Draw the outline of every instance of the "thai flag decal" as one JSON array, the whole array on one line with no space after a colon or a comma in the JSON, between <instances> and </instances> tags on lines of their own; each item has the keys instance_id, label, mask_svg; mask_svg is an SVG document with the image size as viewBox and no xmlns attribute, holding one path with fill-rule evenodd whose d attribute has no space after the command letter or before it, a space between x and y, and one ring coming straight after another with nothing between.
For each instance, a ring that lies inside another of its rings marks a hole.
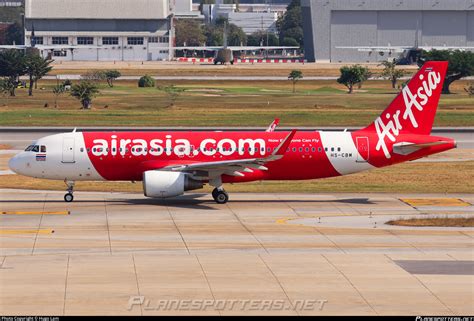
<instances>
[{"instance_id":1,"label":"thai flag decal","mask_svg":"<svg viewBox=\"0 0 474 321\"><path fill-rule=\"evenodd\" d=\"M36 154L36 161L45 161L46 159L46 154L44 153L40 153L42 154Z\"/></svg>"}]
</instances>

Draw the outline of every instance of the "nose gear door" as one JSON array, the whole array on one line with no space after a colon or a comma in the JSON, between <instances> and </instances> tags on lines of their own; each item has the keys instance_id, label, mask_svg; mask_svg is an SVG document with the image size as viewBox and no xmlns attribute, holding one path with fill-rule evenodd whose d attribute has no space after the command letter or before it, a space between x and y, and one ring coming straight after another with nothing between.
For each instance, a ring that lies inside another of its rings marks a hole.
<instances>
[{"instance_id":1,"label":"nose gear door","mask_svg":"<svg viewBox=\"0 0 474 321\"><path fill-rule=\"evenodd\" d=\"M74 146L75 141L74 137L65 137L63 138L62 157L62 162L65 163L75 163Z\"/></svg>"}]
</instances>

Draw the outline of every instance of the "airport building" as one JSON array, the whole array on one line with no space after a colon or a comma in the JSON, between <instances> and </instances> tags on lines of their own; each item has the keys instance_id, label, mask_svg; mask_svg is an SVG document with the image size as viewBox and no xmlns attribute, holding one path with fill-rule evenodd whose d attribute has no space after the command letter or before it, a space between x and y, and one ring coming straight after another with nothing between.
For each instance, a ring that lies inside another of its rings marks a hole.
<instances>
[{"instance_id":1,"label":"airport building","mask_svg":"<svg viewBox=\"0 0 474 321\"><path fill-rule=\"evenodd\" d=\"M304 26L305 57L308 61L325 62L374 62L387 59L387 54L360 52L354 49L341 49L336 47L354 46L474 46L474 0L330 0L301 0Z\"/></svg>"},{"instance_id":2,"label":"airport building","mask_svg":"<svg viewBox=\"0 0 474 321\"><path fill-rule=\"evenodd\" d=\"M52 45L65 45L84 46L84 49L44 51L42 55L50 55L56 60L76 60L129 61L166 60L171 58L172 53L170 49L173 35L172 22L172 9L168 0L103 0L99 1L91 0L25 0L25 44L31 44L31 36L34 29L35 44Z\"/></svg>"}]
</instances>

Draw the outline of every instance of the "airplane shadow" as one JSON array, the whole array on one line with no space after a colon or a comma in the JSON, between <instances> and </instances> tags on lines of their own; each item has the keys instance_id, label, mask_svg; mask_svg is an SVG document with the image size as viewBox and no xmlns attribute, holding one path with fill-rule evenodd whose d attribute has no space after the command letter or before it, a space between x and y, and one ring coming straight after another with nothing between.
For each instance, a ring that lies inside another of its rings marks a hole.
<instances>
[{"instance_id":1,"label":"airplane shadow","mask_svg":"<svg viewBox=\"0 0 474 321\"><path fill-rule=\"evenodd\" d=\"M107 204L114 205L150 205L192 209L203 210L219 210L223 206L217 204L209 197L205 199L201 198L209 194L189 194L178 197L167 199L140 198L134 199L121 199L119 198L106 200ZM374 202L369 200L369 198L353 198L330 200L311 200L291 199L289 195L288 198L282 199L266 199L258 200L254 199L250 200L241 199L235 200L230 199L229 204L249 204L275 203L279 204L284 203L301 203L312 204L337 203L348 204L371 205L377 204ZM0 203L45 203L52 204L56 203L60 204L62 203L67 204L59 196L58 199L38 200L37 199L31 200L0 200ZM83 204L100 204L105 201L99 199L95 200L86 200L76 197L72 204L76 203Z\"/></svg>"}]
</instances>

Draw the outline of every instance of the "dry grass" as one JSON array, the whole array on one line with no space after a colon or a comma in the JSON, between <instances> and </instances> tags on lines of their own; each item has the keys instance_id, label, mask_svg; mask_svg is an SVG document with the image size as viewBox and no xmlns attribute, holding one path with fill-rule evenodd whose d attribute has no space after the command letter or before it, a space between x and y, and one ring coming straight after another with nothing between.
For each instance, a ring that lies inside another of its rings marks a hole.
<instances>
[{"instance_id":1,"label":"dry grass","mask_svg":"<svg viewBox=\"0 0 474 321\"><path fill-rule=\"evenodd\" d=\"M169 99L163 92L153 88L137 88L136 81L118 81L113 89L102 84L101 93L93 102L92 110L80 110L80 102L67 95L60 96L59 109L53 108L54 98L51 89L54 85L55 81L43 81L38 85L45 90L36 90L33 97L28 97L27 89L19 89L16 97L3 99L0 103L0 125L7 126L174 126L199 126L206 127L229 126L265 126L276 117L281 118L281 126L363 126L373 121L397 94L396 90L391 89L388 81L370 81L364 84L363 91L348 96L344 86L338 84L334 81L302 81L298 83L296 95L291 92L291 83L283 81L256 81L252 82L236 81L174 81L175 86L185 89L171 108ZM452 89L456 94L442 96L434 126L474 126L474 99L468 97L464 90L465 81L454 82ZM159 81L159 85L168 85L172 82ZM49 108L42 107L48 102Z\"/></svg>"},{"instance_id":2,"label":"dry grass","mask_svg":"<svg viewBox=\"0 0 474 321\"><path fill-rule=\"evenodd\" d=\"M469 217L467 218L463 217L459 218L439 217L433 218L416 218L393 220L389 221L385 224L401 226L422 227L474 227L474 217Z\"/></svg>"},{"instance_id":3,"label":"dry grass","mask_svg":"<svg viewBox=\"0 0 474 321\"><path fill-rule=\"evenodd\" d=\"M8 144L0 144L0 150L7 150L12 149L12 146Z\"/></svg>"},{"instance_id":4,"label":"dry grass","mask_svg":"<svg viewBox=\"0 0 474 321\"><path fill-rule=\"evenodd\" d=\"M191 63L155 62L59 62L54 64L54 68L50 74L84 74L87 70L100 69L117 69L124 75L141 75L145 74L165 76L182 76L186 75L195 76L226 76L230 75L235 76L287 76L292 70L297 69L303 71L304 76L338 76L340 67L348 63L334 64L317 64L311 63L299 64L239 64L223 66L206 63L199 63L193 64ZM376 64L368 64L369 69L375 74L380 74L382 67ZM417 70L417 66L400 66L399 68L412 72Z\"/></svg>"},{"instance_id":5,"label":"dry grass","mask_svg":"<svg viewBox=\"0 0 474 321\"><path fill-rule=\"evenodd\" d=\"M474 193L474 180L466 180L466 173L474 172L474 161L468 162L462 162L430 163L428 167L425 163L407 163L347 176L316 180L298 181L267 181L225 185L226 190L230 192L247 192L251 193L266 192L296 193L303 192L313 193L330 192L344 192L363 193L376 192L399 193ZM5 175L0 177L0 188L10 188L56 190L66 190L63 181L56 181L28 178L17 175ZM129 182L76 182L76 190L89 191L122 192L135 192L142 193L142 186L140 182L133 184ZM207 185L203 191L210 192L211 188Z\"/></svg>"}]
</instances>

